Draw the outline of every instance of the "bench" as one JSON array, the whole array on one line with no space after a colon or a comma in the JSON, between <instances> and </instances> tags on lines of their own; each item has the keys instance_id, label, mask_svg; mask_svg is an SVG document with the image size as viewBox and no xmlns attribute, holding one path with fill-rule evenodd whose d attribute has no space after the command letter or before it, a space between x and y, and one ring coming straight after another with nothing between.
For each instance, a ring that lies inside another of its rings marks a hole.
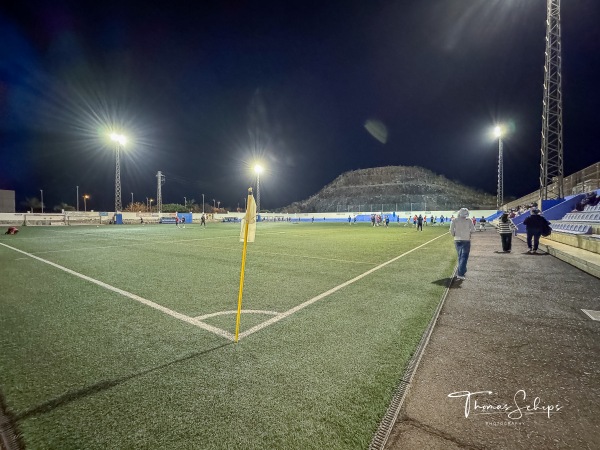
<instances>
[{"instance_id":1,"label":"bench","mask_svg":"<svg viewBox=\"0 0 600 450\"><path fill-rule=\"evenodd\" d=\"M553 231L561 232L571 234L591 234L592 226L584 224L577 224L561 222L556 222L551 225Z\"/></svg>"},{"instance_id":2,"label":"bench","mask_svg":"<svg viewBox=\"0 0 600 450\"><path fill-rule=\"evenodd\" d=\"M562 219L566 221L577 222L596 222L600 223L600 212L588 212L584 211L582 212L577 212L567 213Z\"/></svg>"}]
</instances>

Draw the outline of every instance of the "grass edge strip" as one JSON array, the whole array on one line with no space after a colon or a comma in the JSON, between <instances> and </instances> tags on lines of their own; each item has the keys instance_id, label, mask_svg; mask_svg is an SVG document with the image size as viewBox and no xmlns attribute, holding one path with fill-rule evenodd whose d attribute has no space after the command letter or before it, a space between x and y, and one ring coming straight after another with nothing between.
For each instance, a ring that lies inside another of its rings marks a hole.
<instances>
[{"instance_id":1,"label":"grass edge strip","mask_svg":"<svg viewBox=\"0 0 600 450\"><path fill-rule=\"evenodd\" d=\"M369 446L369 450L382 450L384 449L401 410L409 388L423 355L446 299L449 293L450 287L456 273L456 268L449 279L445 290L427 328L426 328L412 357L409 361L405 370L394 393L387 409Z\"/></svg>"}]
</instances>

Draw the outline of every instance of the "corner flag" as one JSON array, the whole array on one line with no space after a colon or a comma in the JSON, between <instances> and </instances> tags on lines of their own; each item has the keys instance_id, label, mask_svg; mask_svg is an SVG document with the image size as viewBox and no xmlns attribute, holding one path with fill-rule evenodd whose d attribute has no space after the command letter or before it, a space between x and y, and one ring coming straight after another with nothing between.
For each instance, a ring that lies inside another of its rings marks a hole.
<instances>
[{"instance_id":1,"label":"corner flag","mask_svg":"<svg viewBox=\"0 0 600 450\"><path fill-rule=\"evenodd\" d=\"M240 235L240 242L244 242L245 238L245 226L248 222L248 227L247 242L254 242L255 238L256 224L256 204L250 187L247 202L247 208L246 213L243 219L242 219Z\"/></svg>"},{"instance_id":2,"label":"corner flag","mask_svg":"<svg viewBox=\"0 0 600 450\"><path fill-rule=\"evenodd\" d=\"M239 330L242 305L242 299L244 282L247 242L254 242L256 226L256 206L252 192L252 188L248 188L248 192L247 207L246 214L242 222L240 237L240 242L243 242L243 247L240 280L238 299L238 304L234 342L238 343Z\"/></svg>"}]
</instances>

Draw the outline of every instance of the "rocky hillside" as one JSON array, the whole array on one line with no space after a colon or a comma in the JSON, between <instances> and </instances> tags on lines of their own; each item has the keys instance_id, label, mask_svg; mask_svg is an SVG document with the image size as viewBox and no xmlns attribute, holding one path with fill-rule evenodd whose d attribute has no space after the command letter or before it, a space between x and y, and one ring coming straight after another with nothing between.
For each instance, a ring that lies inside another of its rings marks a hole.
<instances>
[{"instance_id":1,"label":"rocky hillside","mask_svg":"<svg viewBox=\"0 0 600 450\"><path fill-rule=\"evenodd\" d=\"M453 181L420 167L390 166L352 171L342 174L316 194L306 200L294 203L281 209L281 212L298 213L349 211L380 211L456 210L461 207L467 207L471 209L494 209L496 205L496 197Z\"/></svg>"}]
</instances>

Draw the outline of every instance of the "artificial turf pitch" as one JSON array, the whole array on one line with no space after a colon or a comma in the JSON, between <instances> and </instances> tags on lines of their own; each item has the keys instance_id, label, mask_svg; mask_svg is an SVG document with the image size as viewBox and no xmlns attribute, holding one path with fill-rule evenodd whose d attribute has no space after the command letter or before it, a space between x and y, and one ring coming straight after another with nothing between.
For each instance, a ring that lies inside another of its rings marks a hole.
<instances>
[{"instance_id":1,"label":"artificial turf pitch","mask_svg":"<svg viewBox=\"0 0 600 450\"><path fill-rule=\"evenodd\" d=\"M297 224L285 223L258 223L256 242L248 244L240 342L233 343L242 251L237 224L188 225L183 229L170 225L136 226L23 227L17 236L0 236L0 385L7 407L28 449L182 448L217 449L289 448L367 449L406 366L443 293L457 259L447 227L425 227L423 233L407 226L373 227L368 224Z\"/></svg>"}]
</instances>

